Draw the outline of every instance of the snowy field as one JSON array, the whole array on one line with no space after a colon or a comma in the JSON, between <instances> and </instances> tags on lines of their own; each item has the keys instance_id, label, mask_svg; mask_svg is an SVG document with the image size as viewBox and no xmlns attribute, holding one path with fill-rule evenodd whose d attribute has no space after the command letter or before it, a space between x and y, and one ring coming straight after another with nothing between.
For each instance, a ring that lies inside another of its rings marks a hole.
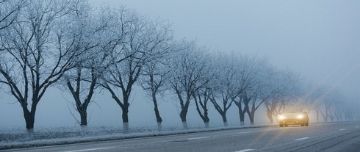
<instances>
[{"instance_id":1,"label":"snowy field","mask_svg":"<svg viewBox=\"0 0 360 152\"><path fill-rule=\"evenodd\" d=\"M122 129L105 127L89 128L47 128L39 129L31 133L26 131L12 130L0 130L0 149L16 148L36 146L41 146L59 144L63 144L85 142L93 141L110 140L122 139L142 137L151 136L156 136L187 133L206 131L213 131L217 130L253 127L263 127L269 125L263 124L262 125L250 126L247 125L243 126L216 127L204 128L194 128L185 129L177 128L164 128L160 131L156 129L141 129L143 128L131 129L125 133Z\"/></svg>"}]
</instances>

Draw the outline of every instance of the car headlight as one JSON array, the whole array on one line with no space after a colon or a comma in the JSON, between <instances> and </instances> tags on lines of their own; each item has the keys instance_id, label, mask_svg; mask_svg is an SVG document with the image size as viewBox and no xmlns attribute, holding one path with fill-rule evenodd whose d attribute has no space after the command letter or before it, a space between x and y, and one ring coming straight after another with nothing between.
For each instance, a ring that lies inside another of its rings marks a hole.
<instances>
[{"instance_id":1,"label":"car headlight","mask_svg":"<svg viewBox=\"0 0 360 152\"><path fill-rule=\"evenodd\" d=\"M283 115L278 115L278 119L281 120L283 120L287 118Z\"/></svg>"},{"instance_id":2,"label":"car headlight","mask_svg":"<svg viewBox=\"0 0 360 152\"><path fill-rule=\"evenodd\" d=\"M296 118L299 119L303 119L304 117L304 115L303 114L299 114L299 116L298 114Z\"/></svg>"}]
</instances>

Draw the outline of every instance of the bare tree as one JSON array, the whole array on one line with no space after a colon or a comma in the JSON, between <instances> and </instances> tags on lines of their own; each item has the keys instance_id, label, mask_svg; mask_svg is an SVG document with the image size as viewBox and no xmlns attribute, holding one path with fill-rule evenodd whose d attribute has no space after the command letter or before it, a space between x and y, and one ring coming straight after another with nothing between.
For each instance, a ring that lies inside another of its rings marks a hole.
<instances>
[{"instance_id":1,"label":"bare tree","mask_svg":"<svg viewBox=\"0 0 360 152\"><path fill-rule=\"evenodd\" d=\"M66 86L70 92L75 102L76 109L80 116L80 126L87 126L88 123L87 118L87 109L92 100L95 90L99 86L98 82L105 70L112 62L110 62L110 57L108 52L112 52L112 49L116 48L116 45L122 44L121 43L122 36L120 32L118 35L114 35L110 34L114 31L110 30L114 28L118 25L114 20L114 15L108 13L99 15L97 16L92 14L88 8L83 8L84 10L78 11L75 20L78 26L74 31L80 37L81 45L78 46L77 49L82 50L83 54L81 55L80 60L76 63L76 67L72 70L67 72L65 76Z\"/></svg>"},{"instance_id":2,"label":"bare tree","mask_svg":"<svg viewBox=\"0 0 360 152\"><path fill-rule=\"evenodd\" d=\"M249 109L250 98L243 94L245 94L243 91L233 100L238 109L239 117L240 121L240 125L244 125L245 123L245 118L247 110L248 109Z\"/></svg>"},{"instance_id":3,"label":"bare tree","mask_svg":"<svg viewBox=\"0 0 360 152\"><path fill-rule=\"evenodd\" d=\"M323 119L323 121L328 122L336 121L335 120L335 113L341 108L341 104L345 103L342 101L344 99L339 91L333 88L334 89L327 89L321 101L320 101L321 103L319 107L320 108L319 111Z\"/></svg>"},{"instance_id":4,"label":"bare tree","mask_svg":"<svg viewBox=\"0 0 360 152\"><path fill-rule=\"evenodd\" d=\"M256 65L255 60L256 62L255 58L250 57L246 56L240 56L236 59L237 63L235 70L237 73L237 77L239 80L237 84L236 90L237 90L236 94L233 99L233 101L237 107L238 109L239 117L240 121L240 125L244 125L245 123L245 117L246 113L249 108L250 98L247 96L245 91L251 88L252 87L255 76L254 76L257 71L255 69Z\"/></svg>"},{"instance_id":5,"label":"bare tree","mask_svg":"<svg viewBox=\"0 0 360 152\"><path fill-rule=\"evenodd\" d=\"M156 54L152 57L148 61L144 66L144 68L142 74L143 75L141 83L142 88L146 91L151 98L154 106L154 111L159 130L161 130L162 126L161 124L163 120L160 114L159 108L158 105L158 100L157 96L166 90L168 86L168 82L170 77L170 64L169 66L171 53L172 53L176 50L175 46L171 44L171 37L164 35L164 37L168 37L168 40L164 40L164 41L161 47L160 46L156 49L159 49ZM166 31L165 33L162 34L166 34Z\"/></svg>"},{"instance_id":6,"label":"bare tree","mask_svg":"<svg viewBox=\"0 0 360 152\"><path fill-rule=\"evenodd\" d=\"M158 63L151 62L145 66L144 73L144 77L145 77L142 84L143 89L149 93L152 99L152 100L154 107L154 111L156 119L156 121L158 125L158 129L161 130L161 124L163 120L160 114L158 103L157 95L162 92L163 87L166 85L166 80L167 82L168 78L169 71L166 70L165 67L159 66Z\"/></svg>"},{"instance_id":7,"label":"bare tree","mask_svg":"<svg viewBox=\"0 0 360 152\"><path fill-rule=\"evenodd\" d=\"M203 121L205 125L206 128L210 127L209 126L210 119L208 115L208 104L210 100L211 94L211 88L207 87L204 87L199 89L193 94L194 102L195 100L196 109L199 115Z\"/></svg>"},{"instance_id":8,"label":"bare tree","mask_svg":"<svg viewBox=\"0 0 360 152\"><path fill-rule=\"evenodd\" d=\"M11 93L16 99L22 107L27 130L32 130L34 126L36 109L47 89L60 79L66 71L72 68L75 60L81 52L74 51L78 41L76 35L70 39L64 40L65 35L69 34L68 27L63 26L72 24L61 24L65 22L72 22L67 20L71 16L75 14L79 3L74 0L69 1L51 0L44 0L38 1L30 0L28 4L19 13L16 21L3 31L1 35L1 45L5 52L0 58L0 73L3 78L0 82L7 85Z\"/></svg>"},{"instance_id":9,"label":"bare tree","mask_svg":"<svg viewBox=\"0 0 360 152\"><path fill-rule=\"evenodd\" d=\"M219 56L221 57L215 59L216 64L214 66L215 72L210 100L211 102L214 106L217 112L221 115L223 122L224 126L228 126L227 119L227 112L231 106L234 100L233 100L238 94L238 84L237 86L239 80L237 76L237 73L235 68L236 66L235 58L229 58L226 56Z\"/></svg>"},{"instance_id":10,"label":"bare tree","mask_svg":"<svg viewBox=\"0 0 360 152\"><path fill-rule=\"evenodd\" d=\"M208 103L211 102L210 99L213 91L212 86L214 86L214 81L211 81L214 79L215 73L214 75L215 70L213 70L213 62L214 64L213 58L210 57L212 56L204 56L206 59L205 63L206 65L202 72L203 76L202 81L205 82L201 87L194 91L193 96L192 94L193 98L194 102L195 102L196 110L200 117L203 121L206 128L210 127L209 126L210 120L208 113L209 115Z\"/></svg>"},{"instance_id":11,"label":"bare tree","mask_svg":"<svg viewBox=\"0 0 360 152\"><path fill-rule=\"evenodd\" d=\"M300 87L301 85L297 75L288 71L280 71L275 69L271 67L267 67L267 74L265 78L266 81L263 81L263 84L261 93L259 97L264 103L266 110L267 117L272 124L274 121L274 117L275 117L286 109L286 105L288 105L295 101L302 96L301 93ZM303 106L306 103L302 103Z\"/></svg>"},{"instance_id":12,"label":"bare tree","mask_svg":"<svg viewBox=\"0 0 360 152\"><path fill-rule=\"evenodd\" d=\"M187 123L187 115L191 100L195 92L203 86L208 82L205 78L206 64L204 56L194 44L185 43L183 48L187 48L177 54L172 58L171 69L171 73L170 84L176 95L177 95L180 106L180 118L182 122L185 129L188 128Z\"/></svg>"},{"instance_id":13,"label":"bare tree","mask_svg":"<svg viewBox=\"0 0 360 152\"><path fill-rule=\"evenodd\" d=\"M312 109L315 113L316 115L316 119L318 122L325 121L323 122L336 121L340 121L353 118L357 110L356 109L354 105L355 103L351 102L351 100L346 98L341 92L334 87L324 86L316 86L312 88L314 89L310 89L308 97L307 95L307 100L310 100Z\"/></svg>"},{"instance_id":14,"label":"bare tree","mask_svg":"<svg viewBox=\"0 0 360 152\"><path fill-rule=\"evenodd\" d=\"M249 118L250 122L250 124L254 125L255 113L257 109L263 104L264 100L260 99L259 96L261 92L261 84L258 84L258 82L254 82L252 85L241 93L240 97L242 100L244 104L244 108L242 112L245 111L247 114Z\"/></svg>"},{"instance_id":15,"label":"bare tree","mask_svg":"<svg viewBox=\"0 0 360 152\"><path fill-rule=\"evenodd\" d=\"M325 97L326 91L328 89L324 89L326 88L310 85L306 87L306 93L305 97L308 102L310 102L311 106L310 106L312 111L313 110L315 113L315 117L317 122L318 122L322 121L320 120L321 114L320 115L322 101Z\"/></svg>"},{"instance_id":16,"label":"bare tree","mask_svg":"<svg viewBox=\"0 0 360 152\"><path fill-rule=\"evenodd\" d=\"M285 96L288 94L285 94L289 91L287 90L289 85L292 85L284 75L284 73L278 72L272 69L271 74L268 78L267 85L267 91L263 95L266 100L265 104L267 116L271 124L272 123L274 122L274 117L275 117L279 114L285 109L286 101Z\"/></svg>"},{"instance_id":17,"label":"bare tree","mask_svg":"<svg viewBox=\"0 0 360 152\"><path fill-rule=\"evenodd\" d=\"M214 95L214 92L212 95L210 99L214 106L217 111L221 116L224 126L228 126L227 117L227 112L231 106L233 102L233 100L231 100L232 96L228 96L230 95L222 92L219 96L221 97L219 97ZM219 99L220 101L218 104Z\"/></svg>"},{"instance_id":18,"label":"bare tree","mask_svg":"<svg viewBox=\"0 0 360 152\"><path fill-rule=\"evenodd\" d=\"M269 99L269 95L268 95L270 83L271 82L270 78L272 75L271 71L272 69L271 65L266 62L266 60L254 57L242 56L239 60L237 71L237 76L239 80L237 90L237 94L233 99L235 104L238 108L240 119L240 124L244 126L245 115L247 114L249 118L251 124L254 124L256 111Z\"/></svg>"},{"instance_id":19,"label":"bare tree","mask_svg":"<svg viewBox=\"0 0 360 152\"><path fill-rule=\"evenodd\" d=\"M255 122L255 113L258 109L265 101L266 100L260 99L256 96L258 95L255 89L254 91L250 93L250 94L249 96L246 92L245 95L247 99L248 97L249 101L249 102L246 103L251 104L246 106L246 113L247 113L249 117L250 123L252 126Z\"/></svg>"},{"instance_id":20,"label":"bare tree","mask_svg":"<svg viewBox=\"0 0 360 152\"><path fill-rule=\"evenodd\" d=\"M129 13L125 13L121 20L124 25L122 29L123 29L125 34L125 38L121 46L117 49L122 52L112 52L113 64L109 67L105 76L104 75L103 87L110 92L111 96L122 109L122 118L125 130L128 130L128 121L129 123L128 115L130 103L129 102L130 97L133 87L139 78L143 69L145 65L159 54L158 50L162 50L163 44L167 42L169 38L167 33L168 31L158 27L148 22L144 19L138 17L133 14ZM120 89L120 94L117 94L117 89ZM117 61L122 60L121 63Z\"/></svg>"}]
</instances>

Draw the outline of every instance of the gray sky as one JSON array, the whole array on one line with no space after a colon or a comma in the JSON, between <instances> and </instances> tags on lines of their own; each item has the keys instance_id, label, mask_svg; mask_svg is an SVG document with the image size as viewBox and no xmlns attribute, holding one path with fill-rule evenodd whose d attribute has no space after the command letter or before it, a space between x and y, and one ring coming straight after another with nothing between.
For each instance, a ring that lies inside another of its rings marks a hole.
<instances>
[{"instance_id":1,"label":"gray sky","mask_svg":"<svg viewBox=\"0 0 360 152\"><path fill-rule=\"evenodd\" d=\"M360 1L356 0L258 0L140 0L90 0L90 3L98 7L119 7L123 5L130 9L134 10L141 15L170 22L172 24L176 37L181 38L185 38L198 41L200 45L203 45L215 50L236 52L268 58L273 64L282 68L287 68L302 74L305 78L320 84L326 84L330 86L336 86L348 94L354 96L360 93L358 87L360 84Z\"/></svg>"},{"instance_id":2,"label":"gray sky","mask_svg":"<svg viewBox=\"0 0 360 152\"><path fill-rule=\"evenodd\" d=\"M360 71L360 0L354 0L242 0L90 0L90 4L99 7L112 7L117 8L123 5L137 12L141 15L155 19L164 20L171 23L177 39L185 38L196 41L200 44L214 50L245 54L268 58L270 62L279 67L289 69L302 74L306 78L316 83L339 87L347 96L359 100ZM78 126L69 111L74 111L72 98L64 91L59 92L59 88L51 88L39 105L36 120L36 126L44 127L65 126ZM95 97L96 104L91 104L89 111L89 125L117 126L121 125L121 110L105 91ZM140 91L136 91L132 96L132 103L130 107L130 122L132 126L155 125L151 102L145 99L149 99ZM20 107L13 98L0 91L0 129L16 127L23 128L24 124ZM179 125L178 106L177 99L173 97L161 99L160 108L161 112L164 116L164 123L168 125ZM189 124L202 126L201 120L191 105L189 112ZM237 111L233 107L228 114L230 124L238 124ZM221 124L219 115L210 108L211 123ZM260 113L256 116L264 118L264 114Z\"/></svg>"}]
</instances>

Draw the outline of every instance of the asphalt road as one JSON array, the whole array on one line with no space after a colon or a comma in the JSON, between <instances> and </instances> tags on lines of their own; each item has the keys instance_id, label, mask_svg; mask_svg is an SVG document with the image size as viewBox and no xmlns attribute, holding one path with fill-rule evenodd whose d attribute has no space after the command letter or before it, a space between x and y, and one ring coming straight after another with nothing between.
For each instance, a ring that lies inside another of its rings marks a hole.
<instances>
[{"instance_id":1,"label":"asphalt road","mask_svg":"<svg viewBox=\"0 0 360 152\"><path fill-rule=\"evenodd\" d=\"M233 152L264 151L268 152L287 151L311 152L312 151L321 151L335 152L339 151L350 152L360 152L360 122L346 122L344 123L316 124L305 127L295 127L295 126L283 128L276 127L268 128L260 128L240 129L206 132L164 136L140 138L123 140L93 142L77 144L61 145L41 147L37 147L25 149L14 149L6 151L27 152L39 152L43 151L60 152L148 152Z\"/></svg>"}]
</instances>

